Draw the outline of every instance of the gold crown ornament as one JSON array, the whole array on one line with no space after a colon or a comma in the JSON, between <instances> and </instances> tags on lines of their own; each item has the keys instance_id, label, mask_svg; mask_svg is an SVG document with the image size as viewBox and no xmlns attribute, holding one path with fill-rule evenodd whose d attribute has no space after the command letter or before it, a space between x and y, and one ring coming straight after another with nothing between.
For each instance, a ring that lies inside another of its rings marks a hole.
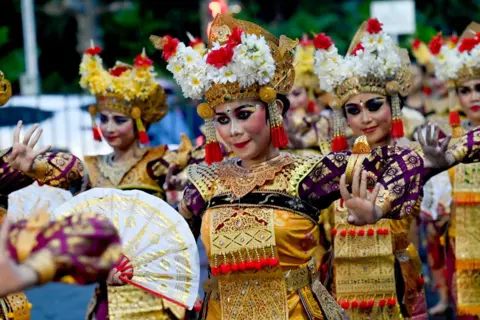
<instances>
[{"instance_id":1,"label":"gold crown ornament","mask_svg":"<svg viewBox=\"0 0 480 320\"><path fill-rule=\"evenodd\" d=\"M293 50L298 42L283 36L278 39L270 33L254 23L237 19L228 14L218 14L211 25L207 49L203 54L191 47L184 44L178 40L167 35L162 37L154 36L149 37L156 48L163 51L162 56L167 62L167 69L173 73L174 78L181 88L185 97L198 100L203 98L207 101L199 105L197 109L199 115L206 120L206 162L210 164L223 159L216 137L216 133L213 121L216 106L231 101L241 99L260 99L268 104L268 108L273 146L280 148L286 147L288 140L283 125L283 118L276 106L276 94L288 94L294 84L295 74L293 66Z\"/></svg>"},{"instance_id":2,"label":"gold crown ornament","mask_svg":"<svg viewBox=\"0 0 480 320\"><path fill-rule=\"evenodd\" d=\"M0 106L2 106L6 104L9 100L12 95L12 90L10 82L7 79L6 80L2 71L0 71Z\"/></svg>"},{"instance_id":3,"label":"gold crown ornament","mask_svg":"<svg viewBox=\"0 0 480 320\"><path fill-rule=\"evenodd\" d=\"M86 89L97 98L97 103L88 108L92 119L92 129L95 140L101 141L101 136L95 120L95 115L100 111L106 109L116 111L134 119L139 135L140 144L149 144L148 136L145 129L145 124L152 124L162 119L168 113L168 107L166 103L166 95L163 89L155 79L152 60L147 57L144 51L134 59L134 65L132 66L123 63L117 62L115 66L109 70L104 69L100 55L102 49L93 45L84 52L80 68L80 84L82 88Z\"/></svg>"},{"instance_id":4,"label":"gold crown ornament","mask_svg":"<svg viewBox=\"0 0 480 320\"><path fill-rule=\"evenodd\" d=\"M412 72L410 68L410 61L407 50L398 47L393 41L389 35L382 30L382 25L376 18L372 18L362 24L355 35L345 56L341 56L331 39L323 33L316 36L314 42L316 49L316 55L315 72L319 79L321 89L327 92L331 92L333 96L329 104L334 110L334 135L332 147L332 151L341 151L348 147L344 131L345 121L342 110L343 105L353 96L362 93L375 93L392 97L392 127L391 136L395 139L402 138L404 134L399 95L406 97L411 89L412 81Z\"/></svg>"},{"instance_id":5,"label":"gold crown ornament","mask_svg":"<svg viewBox=\"0 0 480 320\"><path fill-rule=\"evenodd\" d=\"M436 78L447 82L450 112L449 117L449 121L452 128L452 135L455 139L463 134L460 124L460 118L459 113L456 107L456 88L463 83L472 79L480 79L480 24L472 21L467 27L457 42L444 40L440 33L432 39L429 44L429 48L432 55L432 63L434 67Z\"/></svg>"},{"instance_id":6,"label":"gold crown ornament","mask_svg":"<svg viewBox=\"0 0 480 320\"><path fill-rule=\"evenodd\" d=\"M318 78L315 73L315 47L313 41L306 35L304 35L295 50L294 61L293 63L295 68L295 78L294 87L302 87L307 90L310 100L308 107L308 112L314 112L314 105L315 95L321 93Z\"/></svg>"}]
</instances>

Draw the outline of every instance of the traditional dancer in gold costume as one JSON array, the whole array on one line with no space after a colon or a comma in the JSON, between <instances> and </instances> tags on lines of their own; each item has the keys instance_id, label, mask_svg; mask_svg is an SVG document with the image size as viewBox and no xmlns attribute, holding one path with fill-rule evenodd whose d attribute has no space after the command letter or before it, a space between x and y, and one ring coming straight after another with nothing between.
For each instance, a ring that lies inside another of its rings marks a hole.
<instances>
[{"instance_id":1,"label":"traditional dancer in gold costume","mask_svg":"<svg viewBox=\"0 0 480 320\"><path fill-rule=\"evenodd\" d=\"M344 133L345 118L354 136L360 137L353 147L353 152L363 154L370 152L370 147L377 148L401 142L421 152L420 145L414 146L403 139L402 107L411 85L412 75L407 51L396 46L391 39L382 29L381 23L376 19L371 19L362 24L355 36L345 57L340 56L330 38L323 34L316 36L317 60L316 71L319 77L322 89L333 93L333 98L330 103L334 111L334 132L333 149L338 150L348 147ZM359 227L352 226L347 220L347 210L342 200L335 202L332 256L328 259L323 267L332 276L326 278L329 288L352 319L382 318L380 319L426 318L426 310L421 273L421 262L415 247L407 239L414 216L409 215L400 220L384 219L375 224ZM418 206L411 211L418 214Z\"/></svg>"},{"instance_id":2,"label":"traditional dancer in gold costume","mask_svg":"<svg viewBox=\"0 0 480 320\"><path fill-rule=\"evenodd\" d=\"M187 98L201 99L204 95L207 102L199 105L198 112L206 121L206 161L210 164L222 160L216 137L217 133L234 153L235 157L212 166L198 165L189 167L188 176L191 184L186 188L180 210L190 223L195 234L201 234L210 264L210 278L205 285L207 290L202 317L209 319L240 319L251 317L266 319L344 319L344 313L321 284L316 266L320 261L315 257L321 238L318 223L318 211L339 197L340 176L347 171L350 182L357 159L370 173L371 183L379 182L373 194L367 195L367 174L356 171L352 184L353 197L346 189L344 179L340 186L349 214L348 222L357 225L371 223L387 214L397 217L408 215L419 203L420 171L423 166L421 158L415 153L402 148L385 146L360 159L348 152L318 156L303 157L280 153L279 149L288 145L282 117L289 107L284 95L291 91L295 76L292 61L295 42L283 36L279 40L257 25L225 15L217 15L211 26L209 49L204 57L170 36L151 38L155 46L161 50L170 70Z\"/></svg>"},{"instance_id":3,"label":"traditional dancer in gold costume","mask_svg":"<svg viewBox=\"0 0 480 320\"><path fill-rule=\"evenodd\" d=\"M113 225L103 217L90 213L81 214L75 219L69 218L51 223L49 216L45 216L41 210L28 221L22 221L10 226L5 216L8 208L8 194L34 183L34 173L41 169L38 165L42 159L47 158L51 161L49 179L40 178L38 182L60 187L64 187L70 184L71 180L83 172L83 167L76 157L60 153L44 153L49 147L37 151L33 151L41 132L31 138L38 126L33 127L25 136L23 144L19 142L20 126L15 130L13 147L1 152L0 161L0 222L1 226L0 237L0 319L9 320L30 320L30 311L32 307L24 293L20 291L32 286L52 281L61 281L69 283L84 284L105 281L110 270L119 261L121 250L119 237ZM0 70L0 105L6 104L11 95L11 87ZM62 167L67 164L71 166L70 177L63 174ZM29 173L25 174L12 167L20 168ZM30 149L25 148L26 144L30 145Z\"/></svg>"},{"instance_id":4,"label":"traditional dancer in gold costume","mask_svg":"<svg viewBox=\"0 0 480 320\"><path fill-rule=\"evenodd\" d=\"M477 280L480 274L480 256L478 248L480 243L477 238L479 220L477 215L480 211L480 196L478 183L479 179L478 173L480 168L477 164L459 165L449 170L453 189L453 206L451 214L451 222L448 234L450 238L447 262L447 269L449 277L449 286L452 290L456 304L457 319L477 319L480 315L480 285ZM453 47L444 42L440 35L434 38L429 45L433 57L432 60L437 77L448 83L451 112L450 113L450 122L454 139L461 135L463 130L458 112L455 108L457 96L463 111L468 117L468 129L477 128L480 124L480 25L472 22L463 33L457 46ZM477 143L478 137L474 134L470 143Z\"/></svg>"}]
</instances>

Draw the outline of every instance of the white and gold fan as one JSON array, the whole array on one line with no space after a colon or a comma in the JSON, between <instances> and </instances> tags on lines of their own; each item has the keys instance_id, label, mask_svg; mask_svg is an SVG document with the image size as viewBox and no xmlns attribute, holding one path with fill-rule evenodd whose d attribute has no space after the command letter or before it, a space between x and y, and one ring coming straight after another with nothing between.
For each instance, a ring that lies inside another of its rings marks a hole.
<instances>
[{"instance_id":1,"label":"white and gold fan","mask_svg":"<svg viewBox=\"0 0 480 320\"><path fill-rule=\"evenodd\" d=\"M54 213L55 217L63 217L86 211L104 215L109 218L118 230L123 242L123 253L128 259L133 268L133 275L130 269L126 271L123 264L116 267L123 273L121 279L137 287L187 308L192 309L197 298L200 279L200 266L197 245L188 225L182 216L165 202L159 198L137 190L127 191L105 188L96 188L80 194L56 209Z\"/></svg>"},{"instance_id":2,"label":"white and gold fan","mask_svg":"<svg viewBox=\"0 0 480 320\"><path fill-rule=\"evenodd\" d=\"M36 182L26 187L9 194L8 199L8 210L7 217L11 222L15 222L29 218L35 210L41 207L45 208L46 212L51 215L53 210L72 198L72 194L68 191L58 188L51 187L46 185L40 186Z\"/></svg>"}]
</instances>

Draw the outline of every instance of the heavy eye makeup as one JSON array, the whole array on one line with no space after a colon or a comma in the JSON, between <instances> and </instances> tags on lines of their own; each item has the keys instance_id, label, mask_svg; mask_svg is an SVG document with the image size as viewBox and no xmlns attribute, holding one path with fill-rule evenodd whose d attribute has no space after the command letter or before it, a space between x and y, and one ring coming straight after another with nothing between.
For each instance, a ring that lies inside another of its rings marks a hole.
<instances>
[{"instance_id":1,"label":"heavy eye makeup","mask_svg":"<svg viewBox=\"0 0 480 320\"><path fill-rule=\"evenodd\" d=\"M125 123L129 120L127 117L119 116L113 116L113 121L118 125L124 124ZM107 115L100 113L100 122L103 124L107 123L109 120L109 119L108 115Z\"/></svg>"},{"instance_id":2,"label":"heavy eye makeup","mask_svg":"<svg viewBox=\"0 0 480 320\"><path fill-rule=\"evenodd\" d=\"M293 96L297 97L301 95L302 93L302 89L294 89L291 93Z\"/></svg>"},{"instance_id":3,"label":"heavy eye makeup","mask_svg":"<svg viewBox=\"0 0 480 320\"><path fill-rule=\"evenodd\" d=\"M244 105L236 108L233 113L236 119L241 120L246 120L256 111L257 107L253 105ZM230 121L230 117L226 114L228 113L217 113L216 116L216 122L220 124L221 125L225 125L229 123Z\"/></svg>"},{"instance_id":4,"label":"heavy eye makeup","mask_svg":"<svg viewBox=\"0 0 480 320\"><path fill-rule=\"evenodd\" d=\"M364 105L368 110L370 112L375 112L379 110L384 104L385 100L384 98L374 98L367 101L366 101ZM357 104L347 104L345 107L347 113L352 115L356 115L360 113L361 109L361 105Z\"/></svg>"},{"instance_id":5,"label":"heavy eye makeup","mask_svg":"<svg viewBox=\"0 0 480 320\"><path fill-rule=\"evenodd\" d=\"M471 87L463 86L458 89L458 92L462 95L467 95L471 93L473 91L477 91L475 92L480 93L480 84L476 84L473 88Z\"/></svg>"}]
</instances>

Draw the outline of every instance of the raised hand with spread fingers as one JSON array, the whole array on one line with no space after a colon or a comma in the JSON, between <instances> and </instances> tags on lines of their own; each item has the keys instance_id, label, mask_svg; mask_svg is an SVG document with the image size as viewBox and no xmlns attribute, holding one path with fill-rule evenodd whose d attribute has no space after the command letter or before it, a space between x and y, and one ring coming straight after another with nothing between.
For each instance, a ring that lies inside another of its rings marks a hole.
<instances>
[{"instance_id":1,"label":"raised hand with spread fingers","mask_svg":"<svg viewBox=\"0 0 480 320\"><path fill-rule=\"evenodd\" d=\"M22 130L22 121L19 121L15 129L14 133L12 149L9 156L7 160L12 168L26 173L30 173L34 170L34 166L35 158L40 155L48 151L51 146L46 146L37 150L34 149L40 138L43 131L36 123L26 134L22 141L20 141L20 134Z\"/></svg>"}]
</instances>

